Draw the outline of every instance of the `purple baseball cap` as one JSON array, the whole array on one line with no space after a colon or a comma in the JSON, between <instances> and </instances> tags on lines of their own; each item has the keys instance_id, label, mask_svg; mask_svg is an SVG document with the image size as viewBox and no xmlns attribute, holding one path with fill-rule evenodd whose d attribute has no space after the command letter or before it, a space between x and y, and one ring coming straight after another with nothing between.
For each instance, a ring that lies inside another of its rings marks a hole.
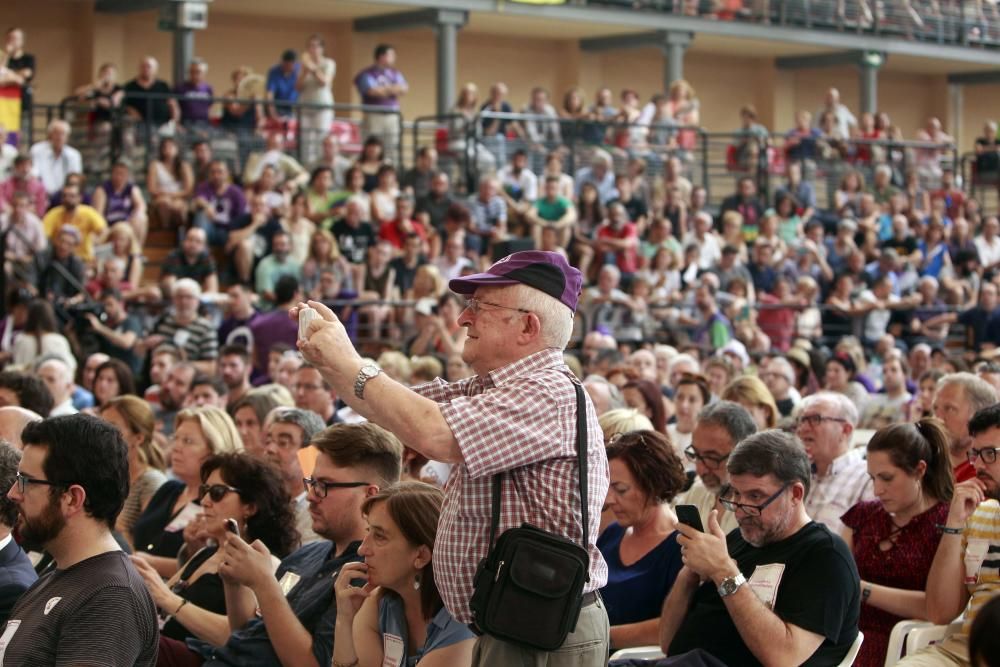
<instances>
[{"instance_id":1,"label":"purple baseball cap","mask_svg":"<svg viewBox=\"0 0 1000 667\"><path fill-rule=\"evenodd\" d=\"M449 282L449 288L454 292L465 295L473 294L478 287L487 286L500 287L521 284L540 290L558 300L575 313L582 288L582 276L579 270L569 265L567 261L560 253L530 250L513 253L499 260L489 267L486 272L453 279Z\"/></svg>"}]
</instances>

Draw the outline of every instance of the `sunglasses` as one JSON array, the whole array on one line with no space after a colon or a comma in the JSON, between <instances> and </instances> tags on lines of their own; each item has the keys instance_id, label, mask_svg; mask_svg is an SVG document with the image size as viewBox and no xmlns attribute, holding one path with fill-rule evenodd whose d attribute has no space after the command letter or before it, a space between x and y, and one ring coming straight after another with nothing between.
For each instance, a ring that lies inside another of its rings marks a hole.
<instances>
[{"instance_id":1,"label":"sunglasses","mask_svg":"<svg viewBox=\"0 0 1000 667\"><path fill-rule=\"evenodd\" d=\"M212 502L220 502L229 492L241 493L240 489L224 484L202 484L199 488L199 498L203 498L207 493Z\"/></svg>"}]
</instances>

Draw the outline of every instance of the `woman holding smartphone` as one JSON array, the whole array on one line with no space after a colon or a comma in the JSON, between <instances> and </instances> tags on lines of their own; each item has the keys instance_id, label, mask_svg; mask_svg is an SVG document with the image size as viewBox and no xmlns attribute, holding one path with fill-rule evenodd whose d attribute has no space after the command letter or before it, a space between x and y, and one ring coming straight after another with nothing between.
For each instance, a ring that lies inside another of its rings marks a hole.
<instances>
[{"instance_id":1,"label":"woman holding smartphone","mask_svg":"<svg viewBox=\"0 0 1000 667\"><path fill-rule=\"evenodd\" d=\"M274 570L281 559L298 546L299 538L291 501L278 472L271 464L243 452L209 457L201 467L200 501L203 512L185 528L185 540L192 555L174 576L164 582L154 568L143 559L132 558L164 620L161 631L161 646L165 637L181 642L190 637L197 637L217 645L225 644L231 632L227 618L224 586L217 569L223 555L218 547L226 541L228 532L238 534L248 542L260 539L271 552Z\"/></svg>"},{"instance_id":2,"label":"woman holding smartphone","mask_svg":"<svg viewBox=\"0 0 1000 667\"><path fill-rule=\"evenodd\" d=\"M434 541L444 495L439 488L420 482L401 482L366 500L362 507L368 526L368 533L358 550L365 562L345 564L334 583L337 605L333 665L358 665L362 667L389 665L432 667L458 667L471 664L475 637L466 625L456 622L445 608L434 581L431 560Z\"/></svg>"}]
</instances>

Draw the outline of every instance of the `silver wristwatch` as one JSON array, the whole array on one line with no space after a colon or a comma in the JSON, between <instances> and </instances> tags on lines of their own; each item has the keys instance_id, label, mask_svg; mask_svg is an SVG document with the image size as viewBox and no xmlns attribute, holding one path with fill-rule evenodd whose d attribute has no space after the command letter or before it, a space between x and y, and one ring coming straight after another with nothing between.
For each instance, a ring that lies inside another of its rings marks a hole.
<instances>
[{"instance_id":1,"label":"silver wristwatch","mask_svg":"<svg viewBox=\"0 0 1000 667\"><path fill-rule=\"evenodd\" d=\"M361 400L364 400L364 390L367 382L381 374L382 370L378 367L373 365L365 365L360 370L354 384L354 392L356 397Z\"/></svg>"},{"instance_id":2,"label":"silver wristwatch","mask_svg":"<svg viewBox=\"0 0 1000 667\"><path fill-rule=\"evenodd\" d=\"M738 574L738 575L724 579L718 586L718 591L720 598L725 598L736 593L741 586L745 584L747 580L742 573Z\"/></svg>"}]
</instances>

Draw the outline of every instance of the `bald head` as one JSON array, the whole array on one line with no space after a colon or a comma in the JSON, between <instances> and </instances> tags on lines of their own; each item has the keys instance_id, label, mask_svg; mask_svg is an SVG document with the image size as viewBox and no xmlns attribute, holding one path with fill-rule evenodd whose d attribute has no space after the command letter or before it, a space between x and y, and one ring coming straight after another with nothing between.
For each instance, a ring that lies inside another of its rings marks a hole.
<instances>
[{"instance_id":1,"label":"bald head","mask_svg":"<svg viewBox=\"0 0 1000 667\"><path fill-rule=\"evenodd\" d=\"M0 440L4 440L10 443L18 449L23 449L23 445L21 439L21 434L25 426L29 423L42 420L42 417L33 411L17 406L8 406L4 407L0 407Z\"/></svg>"}]
</instances>

